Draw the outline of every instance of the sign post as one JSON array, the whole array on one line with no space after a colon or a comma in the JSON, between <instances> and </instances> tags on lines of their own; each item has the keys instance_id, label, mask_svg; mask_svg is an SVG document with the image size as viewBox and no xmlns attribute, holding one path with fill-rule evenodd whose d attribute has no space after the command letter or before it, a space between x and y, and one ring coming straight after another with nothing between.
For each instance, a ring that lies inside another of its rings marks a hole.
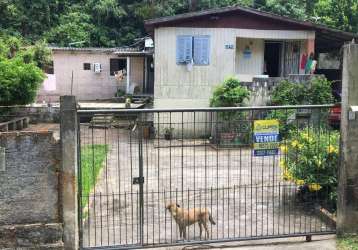
<instances>
[{"instance_id":1,"label":"sign post","mask_svg":"<svg viewBox=\"0 0 358 250\"><path fill-rule=\"evenodd\" d=\"M278 151L280 141L279 132L279 120L255 120L254 123L254 133L253 137L254 145L254 156L267 156L278 155Z\"/></svg>"}]
</instances>

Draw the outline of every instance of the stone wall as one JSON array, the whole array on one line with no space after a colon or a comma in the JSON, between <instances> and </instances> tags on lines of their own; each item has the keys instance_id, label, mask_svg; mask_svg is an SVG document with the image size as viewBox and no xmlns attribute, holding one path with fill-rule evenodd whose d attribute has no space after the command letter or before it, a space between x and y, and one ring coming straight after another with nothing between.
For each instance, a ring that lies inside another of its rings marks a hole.
<instances>
[{"instance_id":1,"label":"stone wall","mask_svg":"<svg viewBox=\"0 0 358 250\"><path fill-rule=\"evenodd\" d=\"M0 187L0 248L9 248L26 247L36 249L40 249L46 247L52 249L61 249L62 245L62 236L61 211L59 189L60 157L60 143L54 139L52 132L9 132L7 133L0 133L0 146L3 152L0 156Z\"/></svg>"},{"instance_id":2,"label":"stone wall","mask_svg":"<svg viewBox=\"0 0 358 250\"><path fill-rule=\"evenodd\" d=\"M281 81L286 80L296 83L307 83L314 77L320 76L318 75L311 75L293 74L286 77L280 77L258 78L253 78L253 82L242 82L242 85L247 87L251 92L250 98L246 104L246 106L263 106L270 105L272 91Z\"/></svg>"}]
</instances>

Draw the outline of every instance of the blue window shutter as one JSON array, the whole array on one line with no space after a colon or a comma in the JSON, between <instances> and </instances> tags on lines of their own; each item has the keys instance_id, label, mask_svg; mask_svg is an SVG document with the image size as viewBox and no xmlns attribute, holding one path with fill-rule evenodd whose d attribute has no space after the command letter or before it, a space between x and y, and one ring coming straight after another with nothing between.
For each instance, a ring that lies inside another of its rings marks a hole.
<instances>
[{"instance_id":1,"label":"blue window shutter","mask_svg":"<svg viewBox=\"0 0 358 250\"><path fill-rule=\"evenodd\" d=\"M192 36L178 36L177 39L176 56L176 60L177 64L182 64L190 62L192 59L192 46L193 40Z\"/></svg>"},{"instance_id":2,"label":"blue window shutter","mask_svg":"<svg viewBox=\"0 0 358 250\"><path fill-rule=\"evenodd\" d=\"M194 64L201 65L209 65L210 61L210 36L197 36L195 37L194 38Z\"/></svg>"}]
</instances>

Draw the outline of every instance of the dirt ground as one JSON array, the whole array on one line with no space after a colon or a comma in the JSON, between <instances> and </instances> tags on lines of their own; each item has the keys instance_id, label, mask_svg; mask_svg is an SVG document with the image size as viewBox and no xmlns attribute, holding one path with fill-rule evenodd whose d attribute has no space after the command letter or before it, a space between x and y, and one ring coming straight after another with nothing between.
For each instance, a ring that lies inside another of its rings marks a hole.
<instances>
[{"instance_id":1,"label":"dirt ground","mask_svg":"<svg viewBox=\"0 0 358 250\"><path fill-rule=\"evenodd\" d=\"M82 225L83 246L138 245L141 241L146 245L186 243L179 236L178 229L170 214L165 209L165 205L170 202L176 202L183 208L207 207L211 212L217 225L209 225L210 241L221 240L255 238L277 235L302 234L311 232L332 231L333 227L325 222L318 214L313 201L305 202L300 201L296 191L297 187L293 184L282 181L279 163L281 156L253 157L251 148L219 149L214 148L204 139L167 140L161 139L143 140L144 215L142 240L140 236L139 185L132 185L133 178L139 176L139 143L136 132L131 132L127 129L92 129L84 125L81 129L81 144L109 144L109 151L96 185L90 197ZM198 224L188 227L188 241L203 241L199 234Z\"/></svg>"}]
</instances>

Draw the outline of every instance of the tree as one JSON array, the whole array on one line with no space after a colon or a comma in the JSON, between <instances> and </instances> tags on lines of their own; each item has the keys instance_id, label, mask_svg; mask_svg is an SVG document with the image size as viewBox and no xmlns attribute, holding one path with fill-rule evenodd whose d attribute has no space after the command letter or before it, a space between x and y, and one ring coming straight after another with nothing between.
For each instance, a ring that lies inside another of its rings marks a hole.
<instances>
[{"instance_id":1,"label":"tree","mask_svg":"<svg viewBox=\"0 0 358 250\"><path fill-rule=\"evenodd\" d=\"M189 11L191 5L197 10L201 10L236 5L247 6L285 16L322 23L338 29L354 32L358 32L358 0L352 0L224 0L31 0L0 0L0 34L21 37L33 44L38 40L47 39L54 44L67 47L71 42L85 41L77 46L90 46L113 47L131 45L138 38L146 35L143 23L147 19L184 13Z\"/></svg>"},{"instance_id":2,"label":"tree","mask_svg":"<svg viewBox=\"0 0 358 250\"><path fill-rule=\"evenodd\" d=\"M19 39L11 37L3 38L0 37L0 105L11 105L20 104L18 105L27 104L33 102L36 96L39 87L44 78L44 75L42 71L37 65L44 57L39 55L39 50L36 48L26 47ZM33 60L37 57L38 61ZM35 57L34 54L37 54Z\"/></svg>"},{"instance_id":3,"label":"tree","mask_svg":"<svg viewBox=\"0 0 358 250\"><path fill-rule=\"evenodd\" d=\"M314 13L318 22L323 23L329 26L337 28L345 31L354 32L358 32L358 2L354 0L318 0L317 5L316 3Z\"/></svg>"},{"instance_id":4,"label":"tree","mask_svg":"<svg viewBox=\"0 0 358 250\"><path fill-rule=\"evenodd\" d=\"M253 0L253 7L257 9L261 8L266 7L266 0Z\"/></svg>"},{"instance_id":5,"label":"tree","mask_svg":"<svg viewBox=\"0 0 358 250\"><path fill-rule=\"evenodd\" d=\"M79 42L83 42L76 46L89 46L91 43L91 33L95 27L91 22L91 16L79 10L74 10L63 16L61 16L59 21L59 25L50 30L46 35L49 42L56 44L60 46L69 46L70 43Z\"/></svg>"},{"instance_id":6,"label":"tree","mask_svg":"<svg viewBox=\"0 0 358 250\"><path fill-rule=\"evenodd\" d=\"M266 6L264 6L260 8L259 9L267 11L272 12L279 15L290 17L301 19L306 19L305 6L301 4L303 3L301 1L295 0L267 0Z\"/></svg>"}]
</instances>

